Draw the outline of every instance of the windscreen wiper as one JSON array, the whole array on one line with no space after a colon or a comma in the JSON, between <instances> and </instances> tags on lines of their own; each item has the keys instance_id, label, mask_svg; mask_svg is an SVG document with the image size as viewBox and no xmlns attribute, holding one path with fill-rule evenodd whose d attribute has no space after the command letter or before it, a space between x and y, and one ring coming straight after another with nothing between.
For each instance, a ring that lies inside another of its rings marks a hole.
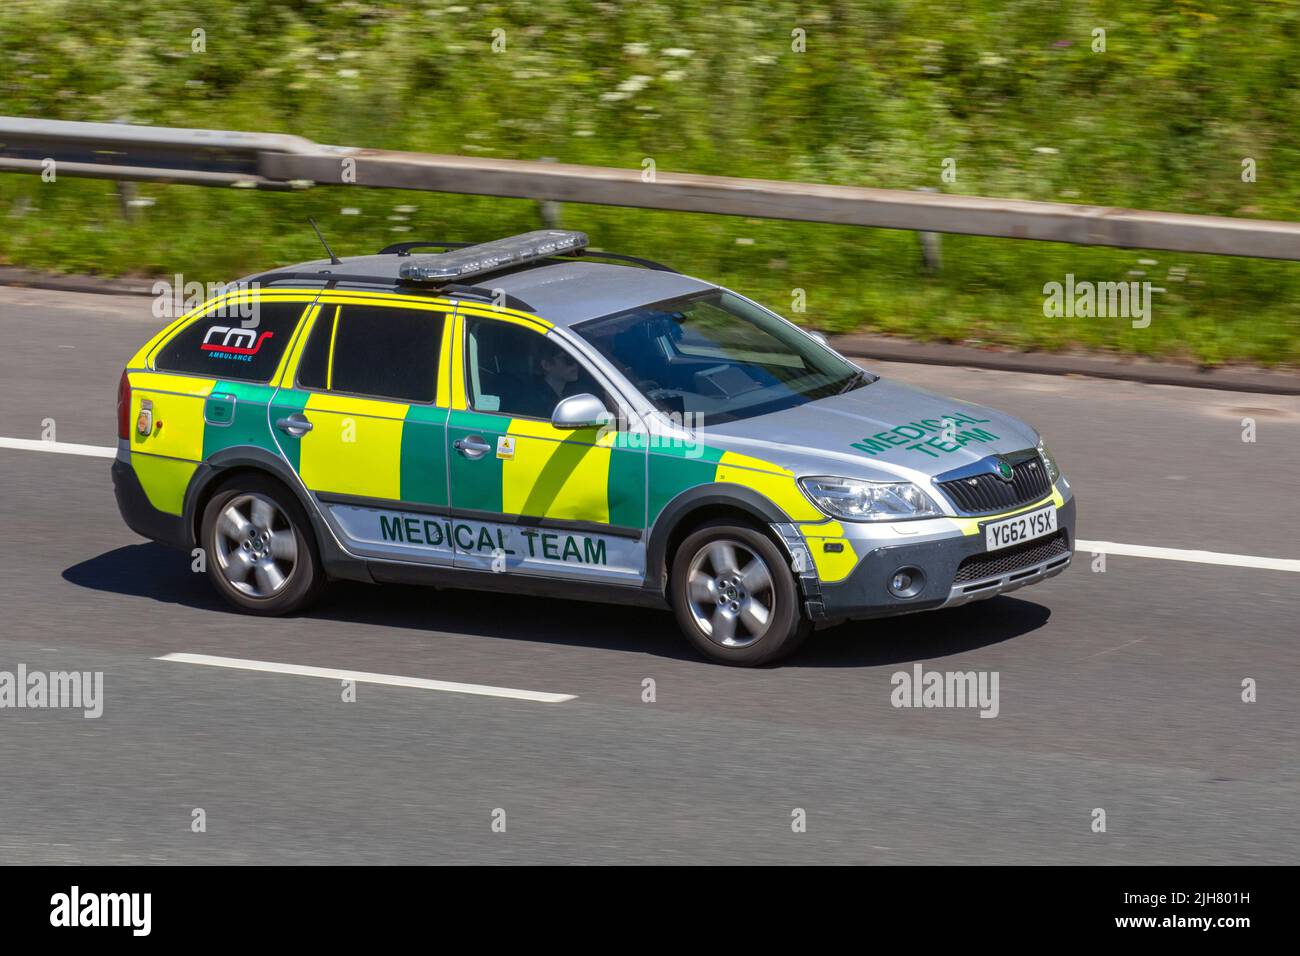
<instances>
[{"instance_id":1,"label":"windscreen wiper","mask_svg":"<svg viewBox=\"0 0 1300 956\"><path fill-rule=\"evenodd\" d=\"M844 394L856 388L860 385L869 383L876 380L865 369L858 369L847 379L845 383L836 394Z\"/></svg>"}]
</instances>

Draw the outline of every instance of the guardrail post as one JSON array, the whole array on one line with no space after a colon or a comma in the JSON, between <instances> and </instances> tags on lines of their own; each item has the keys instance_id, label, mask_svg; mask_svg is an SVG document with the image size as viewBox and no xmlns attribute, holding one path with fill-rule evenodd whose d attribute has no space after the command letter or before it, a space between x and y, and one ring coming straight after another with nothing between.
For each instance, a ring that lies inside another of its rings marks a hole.
<instances>
[{"instance_id":1,"label":"guardrail post","mask_svg":"<svg viewBox=\"0 0 1300 956\"><path fill-rule=\"evenodd\" d=\"M137 190L135 182L118 180L115 184L115 192L118 199L120 211L123 219L129 222L134 219L135 214L133 202L137 197Z\"/></svg>"},{"instance_id":2,"label":"guardrail post","mask_svg":"<svg viewBox=\"0 0 1300 956\"><path fill-rule=\"evenodd\" d=\"M137 188L135 182L124 180L116 180L115 185L115 193L118 200L120 213L123 220L129 222L134 218L134 209L133 202L137 195ZM128 120L123 117L112 121L114 125L130 126Z\"/></svg>"},{"instance_id":3,"label":"guardrail post","mask_svg":"<svg viewBox=\"0 0 1300 956\"><path fill-rule=\"evenodd\" d=\"M541 221L544 228L551 229L561 229L561 203L551 200L541 200L538 204ZM556 163L557 159L553 157L541 157L541 163Z\"/></svg>"},{"instance_id":4,"label":"guardrail post","mask_svg":"<svg viewBox=\"0 0 1300 956\"><path fill-rule=\"evenodd\" d=\"M942 271L942 246L940 233L919 231L917 234L921 249L923 269L927 274L936 275ZM938 192L934 187L920 187L918 191L932 193Z\"/></svg>"}]
</instances>

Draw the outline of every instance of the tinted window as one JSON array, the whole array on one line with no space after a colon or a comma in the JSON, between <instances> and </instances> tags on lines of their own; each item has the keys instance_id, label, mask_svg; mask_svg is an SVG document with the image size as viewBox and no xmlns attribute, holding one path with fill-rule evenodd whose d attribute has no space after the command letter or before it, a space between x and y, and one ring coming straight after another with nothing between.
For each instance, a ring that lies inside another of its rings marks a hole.
<instances>
[{"instance_id":1,"label":"tinted window","mask_svg":"<svg viewBox=\"0 0 1300 956\"><path fill-rule=\"evenodd\" d=\"M483 320L477 320L470 323L467 340L467 364L471 402L476 410L549 420L560 399L577 394L588 393L603 397L608 409L611 402L591 375L569 353L541 334L513 324Z\"/></svg>"},{"instance_id":2,"label":"tinted window","mask_svg":"<svg viewBox=\"0 0 1300 956\"><path fill-rule=\"evenodd\" d=\"M298 364L297 375L298 384L303 387L322 390L327 389L329 348L336 313L341 307L330 305L325 305L316 319L309 337Z\"/></svg>"},{"instance_id":3,"label":"tinted window","mask_svg":"<svg viewBox=\"0 0 1300 956\"><path fill-rule=\"evenodd\" d=\"M327 306L322 309L300 363L298 381L301 386L404 401L426 403L435 400L442 331L444 316L440 313L394 308L363 306Z\"/></svg>"},{"instance_id":4,"label":"tinted window","mask_svg":"<svg viewBox=\"0 0 1300 956\"><path fill-rule=\"evenodd\" d=\"M160 350L155 360L155 368L162 371L181 372L209 377L264 382L271 379L291 338L297 322L307 303L260 302L251 307L251 315L240 313L235 305L226 314L205 316L185 328Z\"/></svg>"},{"instance_id":5,"label":"tinted window","mask_svg":"<svg viewBox=\"0 0 1300 956\"><path fill-rule=\"evenodd\" d=\"M719 291L647 306L584 323L574 329L605 356L662 411L701 416L707 425L766 414L828 397L870 381L855 366L769 312L730 293Z\"/></svg>"}]
</instances>

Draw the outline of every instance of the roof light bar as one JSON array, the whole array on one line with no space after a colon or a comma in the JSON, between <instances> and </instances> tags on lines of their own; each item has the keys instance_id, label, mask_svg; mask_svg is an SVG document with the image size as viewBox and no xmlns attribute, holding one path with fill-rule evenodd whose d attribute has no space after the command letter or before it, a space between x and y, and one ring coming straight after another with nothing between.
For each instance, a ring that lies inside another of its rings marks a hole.
<instances>
[{"instance_id":1,"label":"roof light bar","mask_svg":"<svg viewBox=\"0 0 1300 956\"><path fill-rule=\"evenodd\" d=\"M579 252L587 246L589 237L583 232L560 230L538 230L519 235L469 246L440 254L413 255L398 269L401 280L417 283L442 283L454 281L557 255Z\"/></svg>"}]
</instances>

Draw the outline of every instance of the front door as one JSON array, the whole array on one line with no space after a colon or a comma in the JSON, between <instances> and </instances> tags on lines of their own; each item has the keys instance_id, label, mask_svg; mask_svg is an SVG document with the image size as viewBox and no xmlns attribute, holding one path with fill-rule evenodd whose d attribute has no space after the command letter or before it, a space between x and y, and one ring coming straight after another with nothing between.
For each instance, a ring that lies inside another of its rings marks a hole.
<instances>
[{"instance_id":1,"label":"front door","mask_svg":"<svg viewBox=\"0 0 1300 956\"><path fill-rule=\"evenodd\" d=\"M598 395L613 412L614 402L586 365L541 326L517 319L468 314L461 318L452 352L463 364L453 383L452 407L447 428L449 488L453 519L449 526L458 567L530 573L556 577L639 583L644 575L645 451L615 426L562 430L551 426L550 416L561 397L587 392Z\"/></svg>"}]
</instances>

